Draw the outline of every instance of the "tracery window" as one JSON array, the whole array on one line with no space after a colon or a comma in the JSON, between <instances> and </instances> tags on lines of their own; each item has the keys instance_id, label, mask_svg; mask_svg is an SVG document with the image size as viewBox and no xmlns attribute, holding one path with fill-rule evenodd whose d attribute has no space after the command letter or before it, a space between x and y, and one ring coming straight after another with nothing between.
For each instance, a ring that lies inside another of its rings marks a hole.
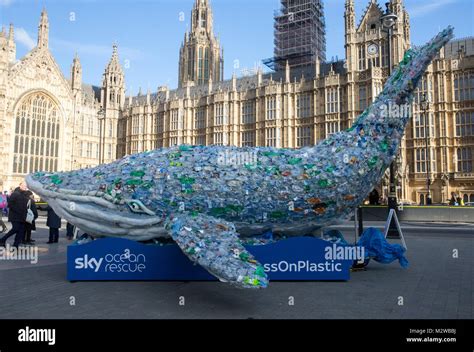
<instances>
[{"instance_id":1,"label":"tracery window","mask_svg":"<svg viewBox=\"0 0 474 352\"><path fill-rule=\"evenodd\" d=\"M21 104L17 110L15 117L15 134L13 168L13 173L26 174L38 171L55 172L58 166L59 138L60 123L58 107L54 101L44 93L34 93L27 97Z\"/></svg>"}]
</instances>

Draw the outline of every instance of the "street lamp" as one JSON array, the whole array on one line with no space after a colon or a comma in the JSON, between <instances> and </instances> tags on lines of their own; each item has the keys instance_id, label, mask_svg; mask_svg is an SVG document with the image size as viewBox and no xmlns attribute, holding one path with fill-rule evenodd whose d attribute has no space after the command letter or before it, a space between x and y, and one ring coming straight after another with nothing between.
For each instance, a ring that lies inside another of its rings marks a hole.
<instances>
[{"instance_id":1,"label":"street lamp","mask_svg":"<svg viewBox=\"0 0 474 352\"><path fill-rule=\"evenodd\" d=\"M103 164L103 134L105 135L105 131L103 132L102 124L105 119L105 112L103 108L100 108L100 109L97 114L98 115L99 125L99 165Z\"/></svg>"},{"instance_id":2,"label":"street lamp","mask_svg":"<svg viewBox=\"0 0 474 352\"><path fill-rule=\"evenodd\" d=\"M430 175L431 171L431 153L429 148L429 144L430 124L429 113L430 103L425 92L423 94L420 101L421 110L422 109L424 114L425 130L425 148L426 146L425 153L427 166L426 169L426 177L427 191L426 204L431 206L432 202L430 187L431 183Z\"/></svg>"},{"instance_id":3,"label":"street lamp","mask_svg":"<svg viewBox=\"0 0 474 352\"><path fill-rule=\"evenodd\" d=\"M391 41L393 34L393 27L398 19L398 16L391 11L389 1L386 4L386 11L380 19L381 21L382 27L387 34L387 53L388 61L387 59L388 69L388 77L390 77L392 72L392 48ZM395 161L390 164L390 181L388 201L388 205L389 211L392 209L397 210L397 197L395 181ZM392 220L389 229L388 236L394 237L394 236L398 237L398 231L393 221Z\"/></svg>"}]
</instances>

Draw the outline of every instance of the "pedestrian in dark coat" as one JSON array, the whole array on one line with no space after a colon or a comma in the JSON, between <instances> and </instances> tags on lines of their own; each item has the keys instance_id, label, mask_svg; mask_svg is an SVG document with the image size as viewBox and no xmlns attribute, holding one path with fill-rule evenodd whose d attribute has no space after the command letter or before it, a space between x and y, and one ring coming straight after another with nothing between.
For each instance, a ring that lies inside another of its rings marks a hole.
<instances>
[{"instance_id":1,"label":"pedestrian in dark coat","mask_svg":"<svg viewBox=\"0 0 474 352\"><path fill-rule=\"evenodd\" d=\"M16 234L13 246L18 248L18 247L22 242L24 237L25 231L25 227L27 212L28 197L24 194L27 190L26 183L22 182L18 188L12 193L8 200L8 205L9 209L8 220L12 224L12 228L4 237L0 239L0 246L4 246L8 238Z\"/></svg>"},{"instance_id":2,"label":"pedestrian in dark coat","mask_svg":"<svg viewBox=\"0 0 474 352\"><path fill-rule=\"evenodd\" d=\"M47 222L46 224L49 228L49 241L46 243L50 244L54 243L58 243L59 235L59 230L61 227L61 218L54 212L53 208L51 208L48 204L47 211L48 213L47 218Z\"/></svg>"},{"instance_id":3,"label":"pedestrian in dark coat","mask_svg":"<svg viewBox=\"0 0 474 352\"><path fill-rule=\"evenodd\" d=\"M35 221L38 217L37 207L35 202L33 193L30 191L26 191L26 195L28 196L29 200L30 209L31 209L34 215L34 219L32 223L25 223L25 238L23 242L23 244L28 244L32 245L35 241L31 239L31 235L32 231L36 231L36 228Z\"/></svg>"},{"instance_id":4,"label":"pedestrian in dark coat","mask_svg":"<svg viewBox=\"0 0 474 352\"><path fill-rule=\"evenodd\" d=\"M68 240L72 240L74 236L75 226L71 224L68 221L67 225L66 230L67 228L67 234L66 232L67 238Z\"/></svg>"}]
</instances>

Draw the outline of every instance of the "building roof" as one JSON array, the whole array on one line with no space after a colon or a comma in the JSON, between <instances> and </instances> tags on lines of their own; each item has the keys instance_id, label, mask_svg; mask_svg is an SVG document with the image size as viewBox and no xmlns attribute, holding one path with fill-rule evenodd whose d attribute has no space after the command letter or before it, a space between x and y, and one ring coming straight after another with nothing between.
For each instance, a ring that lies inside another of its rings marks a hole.
<instances>
[{"instance_id":1,"label":"building roof","mask_svg":"<svg viewBox=\"0 0 474 352\"><path fill-rule=\"evenodd\" d=\"M190 87L190 97L196 97L205 96L213 93L222 92L227 92L232 90L233 79L229 79L212 84L212 90L210 93L208 84ZM158 101L162 102L166 101L166 94L168 93L170 99L182 99L185 97L187 88L184 87L172 90L163 90L150 94L150 102ZM299 81L303 78L306 80L313 80L315 76L315 69L313 65L294 68L290 70L290 82ZM257 88L258 84L258 75L253 75L236 78L236 91L241 92ZM345 74L346 72L343 59L338 61L322 63L320 65L320 71L322 76L328 76L331 69L337 74ZM262 86L269 85L271 81L276 82L284 81L286 76L285 70L262 74ZM132 98L132 106L145 105L147 100L147 94L140 94ZM129 99L127 96L125 105L129 107Z\"/></svg>"},{"instance_id":2,"label":"building roof","mask_svg":"<svg viewBox=\"0 0 474 352\"><path fill-rule=\"evenodd\" d=\"M95 102L100 100L101 94L101 89L100 87L87 84L84 83L81 85L82 89L82 97L86 104L94 104ZM67 79L68 82L71 86L71 80Z\"/></svg>"},{"instance_id":3,"label":"building roof","mask_svg":"<svg viewBox=\"0 0 474 352\"><path fill-rule=\"evenodd\" d=\"M445 58L453 58L458 57L460 52L465 56L474 56L474 37L472 36L470 37L462 38L453 40L449 42L449 43L445 45Z\"/></svg>"}]
</instances>

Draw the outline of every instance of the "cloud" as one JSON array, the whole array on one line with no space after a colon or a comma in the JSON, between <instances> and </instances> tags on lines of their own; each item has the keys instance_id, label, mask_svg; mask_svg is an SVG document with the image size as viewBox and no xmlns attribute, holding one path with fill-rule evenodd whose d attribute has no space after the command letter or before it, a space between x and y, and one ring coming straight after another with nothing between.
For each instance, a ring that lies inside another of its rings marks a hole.
<instances>
[{"instance_id":1,"label":"cloud","mask_svg":"<svg viewBox=\"0 0 474 352\"><path fill-rule=\"evenodd\" d=\"M15 28L15 37L16 41L24 46L29 50L33 49L36 45L35 41L28 33L25 29L20 27L21 28ZM1 1L9 1L7 0L0 0Z\"/></svg>"},{"instance_id":2,"label":"cloud","mask_svg":"<svg viewBox=\"0 0 474 352\"><path fill-rule=\"evenodd\" d=\"M111 56L112 52L112 42L110 45L106 45L88 44L53 38L51 43L53 47L62 50L66 50L76 52L82 56L94 56L107 57ZM144 53L140 50L132 48L126 47L121 47L119 44L118 49L119 55L121 59L132 60L139 60L145 57Z\"/></svg>"},{"instance_id":3,"label":"cloud","mask_svg":"<svg viewBox=\"0 0 474 352\"><path fill-rule=\"evenodd\" d=\"M450 5L458 1L456 0L433 0L429 1L423 1L423 3L418 5L414 5L411 9L407 9L409 14L412 18L420 16L425 15L428 13L435 11L445 6Z\"/></svg>"}]
</instances>

